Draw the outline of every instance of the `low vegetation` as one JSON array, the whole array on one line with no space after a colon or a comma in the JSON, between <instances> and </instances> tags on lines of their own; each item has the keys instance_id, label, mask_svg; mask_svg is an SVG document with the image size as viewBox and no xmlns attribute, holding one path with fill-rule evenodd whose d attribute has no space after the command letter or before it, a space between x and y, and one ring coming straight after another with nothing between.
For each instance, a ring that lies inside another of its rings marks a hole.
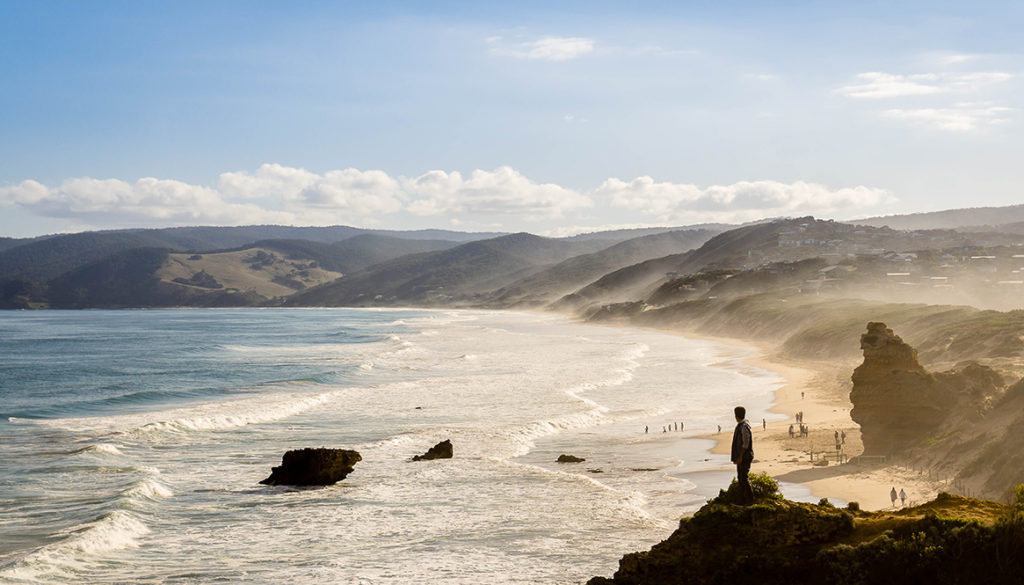
<instances>
[{"instance_id":1,"label":"low vegetation","mask_svg":"<svg viewBox=\"0 0 1024 585\"><path fill-rule=\"evenodd\" d=\"M650 550L624 556L614 577L590 579L589 585L685 585L696 583L709 585L754 582L762 584L817 584L864 585L884 583L925 583L941 585L967 583L1021 584L1024 542L1024 495L1020 495L1016 507L944 494L922 506L887 512L865 512L854 509L840 510L825 501L816 505L791 502L771 491L771 478L757 477L761 492L754 506L733 505L727 489L692 516L681 520L678 530ZM1018 487L1018 494L1024 494L1024 487Z\"/></svg>"}]
</instances>

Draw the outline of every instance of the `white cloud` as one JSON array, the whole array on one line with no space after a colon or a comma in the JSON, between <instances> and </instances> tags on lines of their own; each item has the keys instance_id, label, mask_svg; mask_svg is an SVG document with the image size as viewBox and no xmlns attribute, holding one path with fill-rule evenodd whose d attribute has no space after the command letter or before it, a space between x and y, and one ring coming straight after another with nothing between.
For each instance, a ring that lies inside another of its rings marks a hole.
<instances>
[{"instance_id":1,"label":"white cloud","mask_svg":"<svg viewBox=\"0 0 1024 585\"><path fill-rule=\"evenodd\" d=\"M338 211L363 215L387 214L399 211L403 205L399 183L385 172L377 170L363 171L350 168L326 172L324 176L302 190L298 195L302 204L318 208L326 208Z\"/></svg>"},{"instance_id":2,"label":"white cloud","mask_svg":"<svg viewBox=\"0 0 1024 585\"><path fill-rule=\"evenodd\" d=\"M621 227L743 221L783 215L828 215L836 211L872 208L895 200L887 191L866 187L834 189L804 181L788 184L771 181L742 182L707 187L657 181L641 176L629 182L610 177L594 190L582 193L557 184L537 182L506 165L492 171L476 170L466 175L434 169L414 178L394 177L380 170L341 169L319 173L269 163L253 171L222 173L217 188L146 177L133 183L112 179L74 178L50 188L33 180L0 189L0 205L14 206L39 216L67 219L93 228L186 225L242 225L267 223L297 225L382 225L396 228L416 216L472 229L519 230L525 221L551 232L553 223L579 225L582 210L601 224L612 222ZM559 231L588 232L594 228L576 227Z\"/></svg>"},{"instance_id":3,"label":"white cloud","mask_svg":"<svg viewBox=\"0 0 1024 585\"><path fill-rule=\"evenodd\" d=\"M557 61L566 61L575 59L593 52L595 47L595 40L581 37L544 37L538 40L507 45L501 45L501 37L491 37L487 39L488 44L495 45L489 52L495 55L527 60Z\"/></svg>"},{"instance_id":4,"label":"white cloud","mask_svg":"<svg viewBox=\"0 0 1024 585\"><path fill-rule=\"evenodd\" d=\"M89 221L98 226L130 225L134 222L168 225L201 223L231 225L272 221L281 222L295 221L294 216L263 209L256 205L227 202L217 190L173 180L146 178L130 183L116 179L100 180L84 177L65 180L58 188L48 188L35 181L26 181L14 186L0 189L0 198L8 204L26 209L39 216L61 218L74 218Z\"/></svg>"},{"instance_id":5,"label":"white cloud","mask_svg":"<svg viewBox=\"0 0 1024 585\"><path fill-rule=\"evenodd\" d=\"M260 199L276 197L286 199L294 199L305 189L318 181L321 177L304 169L283 166L278 164L262 164L253 174L246 171L222 173L219 177L218 186L221 192L228 198L250 199Z\"/></svg>"},{"instance_id":6,"label":"white cloud","mask_svg":"<svg viewBox=\"0 0 1024 585\"><path fill-rule=\"evenodd\" d=\"M881 112L881 116L892 119L903 120L925 126L953 132L964 133L973 132L985 127L1003 124L1009 121L1009 116L1014 110L1008 107L965 104L958 104L953 107L945 108L891 109Z\"/></svg>"},{"instance_id":7,"label":"white cloud","mask_svg":"<svg viewBox=\"0 0 1024 585\"><path fill-rule=\"evenodd\" d=\"M938 57L939 64L948 66L949 65L953 65L965 63L977 59L978 55L958 54L946 54Z\"/></svg>"},{"instance_id":8,"label":"white cloud","mask_svg":"<svg viewBox=\"0 0 1024 585\"><path fill-rule=\"evenodd\" d=\"M841 87L835 92L856 99L876 99L941 93L949 89L935 85L937 76L933 74L911 75L912 76L894 75L878 72L859 73L856 77L864 82L860 84Z\"/></svg>"},{"instance_id":9,"label":"white cloud","mask_svg":"<svg viewBox=\"0 0 1024 585\"><path fill-rule=\"evenodd\" d=\"M1001 72L948 73L929 73L910 75L897 75L879 72L866 72L856 76L862 83L840 87L834 92L854 99L880 99L953 93L964 93L980 91L990 86L1008 81L1013 78L1012 74Z\"/></svg>"},{"instance_id":10,"label":"white cloud","mask_svg":"<svg viewBox=\"0 0 1024 585\"><path fill-rule=\"evenodd\" d=\"M614 206L633 210L667 223L734 222L784 215L827 215L841 210L872 207L893 202L895 198L885 190L861 186L832 190L822 185L800 181L789 184L772 181L737 182L731 185L718 185L702 188L692 184L658 183L646 176L626 182L616 178L607 179L594 193L594 197L607 201Z\"/></svg>"},{"instance_id":11,"label":"white cloud","mask_svg":"<svg viewBox=\"0 0 1024 585\"><path fill-rule=\"evenodd\" d=\"M403 180L403 187L410 198L414 199L408 209L413 213L419 215L456 214L475 215L508 215L521 216L532 220L560 217L566 212L592 206L590 199L572 190L553 184L541 184L533 182L511 167L504 166L492 171L475 170L465 180L459 172L430 171L416 178Z\"/></svg>"}]
</instances>

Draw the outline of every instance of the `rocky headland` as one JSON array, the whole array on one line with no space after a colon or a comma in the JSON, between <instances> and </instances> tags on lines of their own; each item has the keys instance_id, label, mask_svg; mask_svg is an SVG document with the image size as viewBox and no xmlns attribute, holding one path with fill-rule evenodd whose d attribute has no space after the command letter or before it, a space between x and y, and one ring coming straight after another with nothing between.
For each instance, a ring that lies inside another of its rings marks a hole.
<instances>
[{"instance_id":1,"label":"rocky headland","mask_svg":"<svg viewBox=\"0 0 1024 585\"><path fill-rule=\"evenodd\" d=\"M611 578L595 577L587 585L732 585L745 582L786 585L827 583L845 585L892 583L928 583L932 585L963 583L1024 583L1020 560L1024 554L1024 502L1018 500L1017 507L942 493L932 502L895 511L863 512L855 506L840 510L824 500L816 505L783 500L773 489L774 482L765 476L754 476L754 484L762 486L754 506L740 506L733 504L733 488L711 501L690 518L682 518L678 528L668 538L645 552L630 553L621 559L619 569Z\"/></svg>"}]
</instances>

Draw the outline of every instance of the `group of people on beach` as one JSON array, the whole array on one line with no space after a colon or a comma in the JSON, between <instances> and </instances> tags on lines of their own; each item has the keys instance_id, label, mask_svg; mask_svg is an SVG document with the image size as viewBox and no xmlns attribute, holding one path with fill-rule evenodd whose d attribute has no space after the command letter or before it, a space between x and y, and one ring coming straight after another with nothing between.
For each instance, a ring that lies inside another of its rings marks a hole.
<instances>
[{"instance_id":1,"label":"group of people on beach","mask_svg":"<svg viewBox=\"0 0 1024 585\"><path fill-rule=\"evenodd\" d=\"M683 422L673 422L663 426L662 432L664 433L672 431L683 431L685 427ZM645 434L649 433L649 426L645 424L644 432Z\"/></svg>"},{"instance_id":2,"label":"group of people on beach","mask_svg":"<svg viewBox=\"0 0 1024 585\"><path fill-rule=\"evenodd\" d=\"M894 485L890 493L890 498L892 502L892 506L895 507L895 502L898 497L901 501L901 507L906 505L907 494L902 487L897 495Z\"/></svg>"}]
</instances>

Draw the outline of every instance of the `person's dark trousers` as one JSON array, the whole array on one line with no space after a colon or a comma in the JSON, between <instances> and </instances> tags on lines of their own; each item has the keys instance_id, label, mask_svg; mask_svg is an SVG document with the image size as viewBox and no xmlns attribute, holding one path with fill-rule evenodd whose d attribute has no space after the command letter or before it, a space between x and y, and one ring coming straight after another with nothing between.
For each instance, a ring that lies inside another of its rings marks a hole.
<instances>
[{"instance_id":1,"label":"person's dark trousers","mask_svg":"<svg viewBox=\"0 0 1024 585\"><path fill-rule=\"evenodd\" d=\"M742 457L740 461L737 465L737 479L740 495L742 505L750 505L754 503L753 492L748 477L752 461L746 457Z\"/></svg>"}]
</instances>

